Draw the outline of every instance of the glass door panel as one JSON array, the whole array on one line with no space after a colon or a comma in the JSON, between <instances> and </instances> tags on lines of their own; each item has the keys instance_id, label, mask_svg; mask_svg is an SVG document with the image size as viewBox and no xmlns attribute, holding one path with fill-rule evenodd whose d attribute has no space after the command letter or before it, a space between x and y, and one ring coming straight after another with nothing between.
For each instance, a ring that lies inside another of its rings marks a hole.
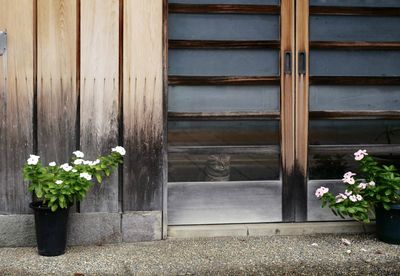
<instances>
[{"instance_id":1,"label":"glass door panel","mask_svg":"<svg viewBox=\"0 0 400 276\"><path fill-rule=\"evenodd\" d=\"M309 27L306 21L299 28L310 30L310 41L301 46L310 49L309 60L309 69L310 73L308 90L309 100L305 104L309 105L308 146L307 219L311 221L326 220L341 220L331 214L330 210L321 208L319 201L314 195L315 189L323 184L334 192L343 191L342 175L348 170L357 171L357 165L352 156L355 151L361 148L371 153L384 163L400 166L399 159L400 153L400 34L398 27L400 20L399 1L363 0L344 1L340 0L310 0L309 13Z\"/></svg>"},{"instance_id":2,"label":"glass door panel","mask_svg":"<svg viewBox=\"0 0 400 276\"><path fill-rule=\"evenodd\" d=\"M283 164L287 164L287 154L282 155L283 150L292 151L280 142L282 136L290 138L292 129L282 134L284 124L291 120L293 110L287 110L282 103L290 96L293 82L292 69L293 25L293 0L262 0L212 0L169 0L168 30L169 34L168 84L168 225L240 223L268 222L285 220L283 213L284 173Z\"/></svg>"}]
</instances>

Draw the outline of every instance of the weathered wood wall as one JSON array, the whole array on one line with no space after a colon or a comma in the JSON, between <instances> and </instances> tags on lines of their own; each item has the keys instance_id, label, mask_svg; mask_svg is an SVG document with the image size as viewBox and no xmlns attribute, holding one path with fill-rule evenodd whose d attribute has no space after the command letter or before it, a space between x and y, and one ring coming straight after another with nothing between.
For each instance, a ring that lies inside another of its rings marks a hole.
<instances>
[{"instance_id":1,"label":"weathered wood wall","mask_svg":"<svg viewBox=\"0 0 400 276\"><path fill-rule=\"evenodd\" d=\"M162 14L163 4L161 0L0 0L0 30L8 30L7 52L0 60L0 213L10 214L29 213L28 203L32 200L27 190L27 183L22 180L21 168L31 153L38 153L46 164L51 161L66 162L74 150L81 149L89 160L107 152L115 145L123 145L127 150L124 167L100 186L95 188L80 205L80 212L113 212L142 210L162 210L163 169L162 165L163 125Z\"/></svg>"},{"instance_id":2,"label":"weathered wood wall","mask_svg":"<svg viewBox=\"0 0 400 276\"><path fill-rule=\"evenodd\" d=\"M35 80L34 54L35 48L35 8L33 0L19 0L16 6L14 1L0 0L0 29L8 31L8 52L0 58L0 181L0 212L11 213L25 213L29 212L28 202L30 201L30 195L27 190L27 183L23 182L21 168L29 154L33 152L34 136L33 120Z\"/></svg>"}]
</instances>

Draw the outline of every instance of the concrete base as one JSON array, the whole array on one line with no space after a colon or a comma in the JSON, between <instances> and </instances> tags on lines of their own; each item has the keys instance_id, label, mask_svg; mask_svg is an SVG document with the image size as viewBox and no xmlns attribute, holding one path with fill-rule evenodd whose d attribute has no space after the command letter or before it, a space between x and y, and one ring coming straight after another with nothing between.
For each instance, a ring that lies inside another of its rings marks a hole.
<instances>
[{"instance_id":1,"label":"concrete base","mask_svg":"<svg viewBox=\"0 0 400 276\"><path fill-rule=\"evenodd\" d=\"M161 240L162 234L162 217L161 212L153 211L149 212L132 212L124 213L122 217L122 225L123 233L122 238L123 242L135 242L140 241Z\"/></svg>"},{"instance_id":2,"label":"concrete base","mask_svg":"<svg viewBox=\"0 0 400 276\"><path fill-rule=\"evenodd\" d=\"M170 226L168 229L168 238L188 238L211 237L234 236L263 236L286 235L303 235L329 233L369 233L375 231L375 224L366 225L358 222L339 221L337 222L320 222L298 223L277 223L255 224L242 224L220 225L208 225L186 226Z\"/></svg>"},{"instance_id":3,"label":"concrete base","mask_svg":"<svg viewBox=\"0 0 400 276\"><path fill-rule=\"evenodd\" d=\"M162 234L161 211L152 211L150 212L130 212L121 214L119 213L71 213L69 217L68 230L68 236L67 245L98 245L123 242L143 241L160 240ZM33 215L0 215L0 247L36 246L36 240Z\"/></svg>"}]
</instances>

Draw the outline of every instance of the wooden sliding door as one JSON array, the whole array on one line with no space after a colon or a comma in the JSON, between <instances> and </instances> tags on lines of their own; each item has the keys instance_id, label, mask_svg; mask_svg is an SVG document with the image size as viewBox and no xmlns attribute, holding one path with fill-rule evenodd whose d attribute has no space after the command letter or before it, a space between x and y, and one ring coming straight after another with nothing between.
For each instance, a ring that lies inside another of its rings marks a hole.
<instances>
[{"instance_id":1,"label":"wooden sliding door","mask_svg":"<svg viewBox=\"0 0 400 276\"><path fill-rule=\"evenodd\" d=\"M307 193L308 213L307 217L309 221L341 219L332 214L329 210L321 209L319 201L314 196L315 189L321 185L327 186L334 192L343 191L342 176L348 170L357 171L357 165L352 154L359 149L365 149L383 162L400 166L400 5L400 1L384 0L311 0L309 1L298 1L298 18L302 16L299 13L308 14L308 19L303 18L298 20L297 41L299 50L307 53L309 66L306 71L309 75L309 85L306 80L302 84L301 73L298 82L298 103L297 122L306 121L309 115L308 127L297 124L299 158L305 163L308 155L308 170L303 167L302 172L308 175ZM305 154L307 144L309 152ZM308 142L306 132L308 129ZM309 30L309 35L304 34Z\"/></svg>"},{"instance_id":2,"label":"wooden sliding door","mask_svg":"<svg viewBox=\"0 0 400 276\"><path fill-rule=\"evenodd\" d=\"M168 72L168 221L170 225L199 224L313 221L337 219L322 208L313 193L319 185L326 185L334 192L342 189L341 179L344 171L356 168L351 155L358 148L366 149L387 163L398 163L400 146L400 1L343 0L170 0L168 16L169 61Z\"/></svg>"},{"instance_id":3,"label":"wooden sliding door","mask_svg":"<svg viewBox=\"0 0 400 276\"><path fill-rule=\"evenodd\" d=\"M195 224L244 223L283 221L282 211L293 206L283 204L290 194L285 186L285 171L291 169L294 163L293 94L294 75L293 70L293 1L263 0L220 0L216 1L200 0L169 0L168 33L169 43L168 90L168 221L170 225Z\"/></svg>"}]
</instances>

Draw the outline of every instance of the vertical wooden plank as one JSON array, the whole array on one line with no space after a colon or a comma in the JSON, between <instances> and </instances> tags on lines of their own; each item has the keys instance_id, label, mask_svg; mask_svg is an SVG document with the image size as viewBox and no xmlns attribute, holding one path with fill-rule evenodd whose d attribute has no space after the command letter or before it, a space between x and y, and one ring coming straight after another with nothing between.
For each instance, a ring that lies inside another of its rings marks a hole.
<instances>
[{"instance_id":1,"label":"vertical wooden plank","mask_svg":"<svg viewBox=\"0 0 400 276\"><path fill-rule=\"evenodd\" d=\"M283 187L282 191L282 215L283 221L294 221L295 217L295 209L293 199L296 196L293 187L294 178L295 140L294 131L295 113L294 74L294 42L294 15L295 5L293 0L281 0L281 7L281 79L281 138L282 174L282 183ZM286 58L290 60L290 72L285 72L286 62L289 62Z\"/></svg>"},{"instance_id":2,"label":"vertical wooden plank","mask_svg":"<svg viewBox=\"0 0 400 276\"><path fill-rule=\"evenodd\" d=\"M163 54L163 29L162 25L163 15L163 0L124 0L124 53L123 57L124 79L123 87L124 109L123 119L124 123L124 145L127 150L124 166L124 181L123 196L124 210L161 210L162 206L163 170L163 158L162 154L163 146Z\"/></svg>"},{"instance_id":3,"label":"vertical wooden plank","mask_svg":"<svg viewBox=\"0 0 400 276\"><path fill-rule=\"evenodd\" d=\"M80 117L81 149L86 155L86 159L92 159L101 154L109 153L112 147L118 145L119 77L119 0L81 0L81 33L80 37L81 45L81 88ZM81 212L118 212L118 172L114 172L110 179L103 182L101 186L96 185L81 204Z\"/></svg>"},{"instance_id":4,"label":"vertical wooden plank","mask_svg":"<svg viewBox=\"0 0 400 276\"><path fill-rule=\"evenodd\" d=\"M28 204L31 200L31 196L27 189L27 183L23 181L21 170L25 161L33 150L33 112L34 80L34 36L35 30L34 1L30 0L11 1L7 0L0 0L0 30L7 30L8 36L7 50L6 54L0 57L0 163L0 213L29 213L29 208Z\"/></svg>"},{"instance_id":5,"label":"vertical wooden plank","mask_svg":"<svg viewBox=\"0 0 400 276\"><path fill-rule=\"evenodd\" d=\"M38 0L38 15L37 50L38 74L37 78L38 88L38 151L44 162L56 161L59 164L68 161L76 147L76 124L77 102L76 78L77 58L77 1L65 0Z\"/></svg>"},{"instance_id":6,"label":"vertical wooden plank","mask_svg":"<svg viewBox=\"0 0 400 276\"><path fill-rule=\"evenodd\" d=\"M162 50L163 66L163 117L163 141L162 158L163 156L162 173L163 184L162 191L162 238L166 239L168 235L168 188L167 184L168 174L168 154L167 150L168 146L167 144L168 122L168 82L168 12L168 0L163 0L163 19L162 23L163 33L163 46Z\"/></svg>"},{"instance_id":7,"label":"vertical wooden plank","mask_svg":"<svg viewBox=\"0 0 400 276\"><path fill-rule=\"evenodd\" d=\"M296 221L305 221L307 214L307 170L308 148L308 97L309 75L309 30L308 26L309 22L309 0L305 0L303 1L297 1L296 12L296 85L296 137L295 180L294 184L295 195ZM301 73L299 58L300 53L305 53L305 73Z\"/></svg>"}]
</instances>

